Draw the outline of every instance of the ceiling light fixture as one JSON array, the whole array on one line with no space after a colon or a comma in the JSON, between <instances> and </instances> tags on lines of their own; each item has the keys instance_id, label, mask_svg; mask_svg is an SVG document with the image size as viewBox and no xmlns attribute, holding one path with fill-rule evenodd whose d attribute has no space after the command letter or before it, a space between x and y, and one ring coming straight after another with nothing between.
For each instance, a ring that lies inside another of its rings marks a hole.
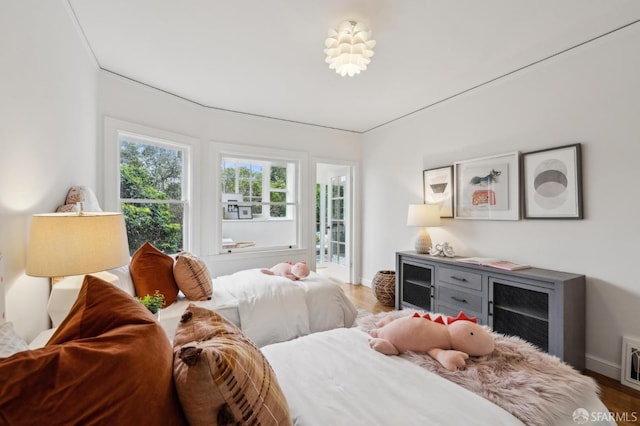
<instances>
[{"instance_id":1,"label":"ceiling light fixture","mask_svg":"<svg viewBox=\"0 0 640 426\"><path fill-rule=\"evenodd\" d=\"M355 21L343 21L336 29L332 28L328 32L329 37L325 41L325 47L324 52L327 56L325 61L330 64L328 68L333 69L342 76L348 75L350 77L365 70L370 62L370 58L374 55L373 48L376 44L375 40L371 40L371 31L366 29L363 24Z\"/></svg>"}]
</instances>

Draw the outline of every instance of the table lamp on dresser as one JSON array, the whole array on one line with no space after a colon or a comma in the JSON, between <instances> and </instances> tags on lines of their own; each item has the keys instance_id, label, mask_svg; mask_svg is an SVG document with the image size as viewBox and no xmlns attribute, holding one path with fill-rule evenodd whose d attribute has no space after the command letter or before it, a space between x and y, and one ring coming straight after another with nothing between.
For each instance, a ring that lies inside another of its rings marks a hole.
<instances>
[{"instance_id":1,"label":"table lamp on dresser","mask_svg":"<svg viewBox=\"0 0 640 426\"><path fill-rule=\"evenodd\" d=\"M422 204L411 204L408 209L407 226L416 226L421 228L415 242L415 249L417 253L424 254L428 253L432 246L431 238L426 228L431 227L440 226L440 208L438 205Z\"/></svg>"}]
</instances>

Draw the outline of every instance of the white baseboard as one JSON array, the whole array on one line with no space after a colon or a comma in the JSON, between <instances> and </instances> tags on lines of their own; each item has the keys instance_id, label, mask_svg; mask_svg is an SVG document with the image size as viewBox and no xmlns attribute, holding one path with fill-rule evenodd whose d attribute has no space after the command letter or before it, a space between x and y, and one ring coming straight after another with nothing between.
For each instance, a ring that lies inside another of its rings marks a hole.
<instances>
[{"instance_id":1,"label":"white baseboard","mask_svg":"<svg viewBox=\"0 0 640 426\"><path fill-rule=\"evenodd\" d=\"M586 369L593 371L616 380L620 382L621 372L621 367L619 364L615 364L601 358L591 355L587 354L586 356L585 365Z\"/></svg>"}]
</instances>

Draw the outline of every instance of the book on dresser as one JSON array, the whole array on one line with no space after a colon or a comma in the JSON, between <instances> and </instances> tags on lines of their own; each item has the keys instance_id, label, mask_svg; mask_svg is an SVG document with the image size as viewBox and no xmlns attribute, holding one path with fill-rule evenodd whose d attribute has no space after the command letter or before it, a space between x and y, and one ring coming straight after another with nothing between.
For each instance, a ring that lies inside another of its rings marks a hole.
<instances>
[{"instance_id":1,"label":"book on dresser","mask_svg":"<svg viewBox=\"0 0 640 426\"><path fill-rule=\"evenodd\" d=\"M508 261L498 259L494 258L474 257L467 258L456 258L456 261L466 263L496 268L505 270L514 271L518 270L527 269L531 267L530 265L520 264Z\"/></svg>"}]
</instances>

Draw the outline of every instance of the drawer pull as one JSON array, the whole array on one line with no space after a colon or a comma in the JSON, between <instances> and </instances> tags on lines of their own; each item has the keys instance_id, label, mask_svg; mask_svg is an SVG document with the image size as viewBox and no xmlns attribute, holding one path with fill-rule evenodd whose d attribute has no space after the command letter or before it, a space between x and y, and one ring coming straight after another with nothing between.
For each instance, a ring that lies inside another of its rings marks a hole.
<instances>
[{"instance_id":1,"label":"drawer pull","mask_svg":"<svg viewBox=\"0 0 640 426\"><path fill-rule=\"evenodd\" d=\"M463 277L451 276L451 278L458 281L465 282L467 281L466 278Z\"/></svg>"},{"instance_id":2,"label":"drawer pull","mask_svg":"<svg viewBox=\"0 0 640 426\"><path fill-rule=\"evenodd\" d=\"M469 303L465 300L467 299L460 298L453 296L451 296L451 300L452 299L457 302L462 303Z\"/></svg>"}]
</instances>

